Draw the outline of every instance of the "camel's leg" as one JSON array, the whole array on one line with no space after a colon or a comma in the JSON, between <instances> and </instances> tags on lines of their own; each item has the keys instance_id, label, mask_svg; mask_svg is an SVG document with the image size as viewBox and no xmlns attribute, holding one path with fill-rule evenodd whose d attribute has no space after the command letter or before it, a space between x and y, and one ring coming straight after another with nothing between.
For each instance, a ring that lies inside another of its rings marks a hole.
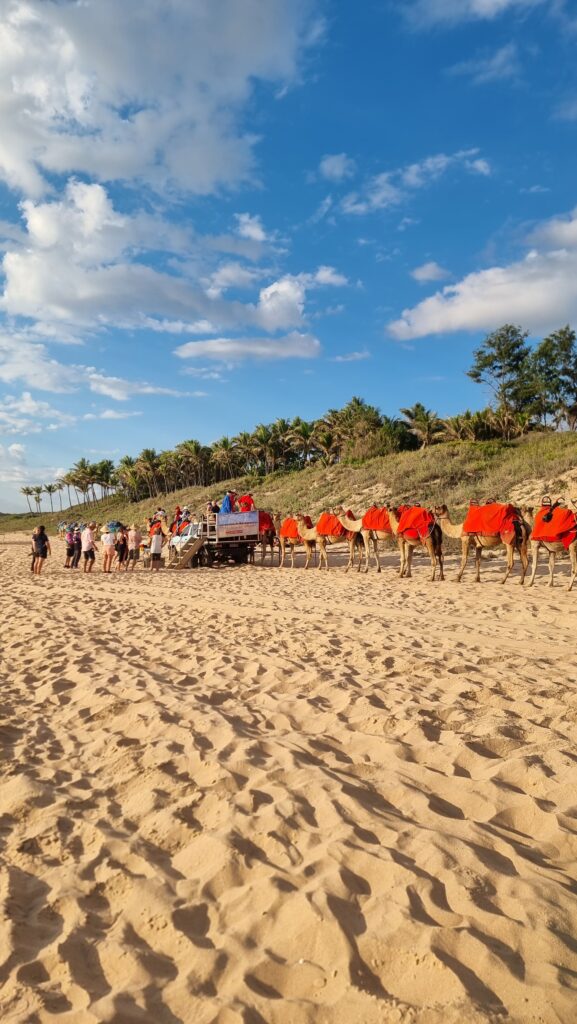
<instances>
[{"instance_id":1,"label":"camel's leg","mask_svg":"<svg viewBox=\"0 0 577 1024\"><path fill-rule=\"evenodd\" d=\"M404 577L406 568L406 556L405 543L402 537L397 540L399 551L400 560L399 571L399 575L401 578Z\"/></svg>"},{"instance_id":2,"label":"camel's leg","mask_svg":"<svg viewBox=\"0 0 577 1024\"><path fill-rule=\"evenodd\" d=\"M528 569L529 560L528 553L528 544L527 539L525 536L520 543L519 552L521 564L521 577L520 584L523 585Z\"/></svg>"},{"instance_id":3,"label":"camel's leg","mask_svg":"<svg viewBox=\"0 0 577 1024\"><path fill-rule=\"evenodd\" d=\"M475 582L480 583L481 581L481 571L482 551L482 547L479 545L475 545Z\"/></svg>"},{"instance_id":4,"label":"camel's leg","mask_svg":"<svg viewBox=\"0 0 577 1024\"><path fill-rule=\"evenodd\" d=\"M379 539L376 534L372 534L373 549L377 566L377 573L381 573L381 567L379 555ZM368 561L367 563L367 572L368 570ZM369 551L367 557L368 559Z\"/></svg>"},{"instance_id":5,"label":"camel's leg","mask_svg":"<svg viewBox=\"0 0 577 1024\"><path fill-rule=\"evenodd\" d=\"M284 567L285 555L285 541L284 537L279 538L279 567Z\"/></svg>"},{"instance_id":6,"label":"camel's leg","mask_svg":"<svg viewBox=\"0 0 577 1024\"><path fill-rule=\"evenodd\" d=\"M554 570L555 566L556 556L554 551L549 551L549 587L554 587Z\"/></svg>"},{"instance_id":7,"label":"camel's leg","mask_svg":"<svg viewBox=\"0 0 577 1024\"><path fill-rule=\"evenodd\" d=\"M370 549L371 539L371 535L370 531L362 531L363 544L364 548L365 562L365 573L369 573Z\"/></svg>"},{"instance_id":8,"label":"camel's leg","mask_svg":"<svg viewBox=\"0 0 577 1024\"><path fill-rule=\"evenodd\" d=\"M355 544L354 537L348 541L349 555L347 564L345 568L346 573L352 567L354 567L355 559Z\"/></svg>"},{"instance_id":9,"label":"camel's leg","mask_svg":"<svg viewBox=\"0 0 577 1024\"><path fill-rule=\"evenodd\" d=\"M468 537L462 537L461 542L461 564L457 576L457 582L461 581L467 563L470 546L470 541Z\"/></svg>"},{"instance_id":10,"label":"camel's leg","mask_svg":"<svg viewBox=\"0 0 577 1024\"><path fill-rule=\"evenodd\" d=\"M291 542L290 546L291 548L291 568L294 568L295 564L295 556L296 544Z\"/></svg>"},{"instance_id":11,"label":"camel's leg","mask_svg":"<svg viewBox=\"0 0 577 1024\"><path fill-rule=\"evenodd\" d=\"M325 562L328 571L328 559L326 547L326 540L319 540L319 556L318 569L321 570L323 566L323 562Z\"/></svg>"},{"instance_id":12,"label":"camel's leg","mask_svg":"<svg viewBox=\"0 0 577 1024\"><path fill-rule=\"evenodd\" d=\"M535 579L537 571L538 565L538 555L540 548L540 543L532 541L531 546L532 569L531 576L529 582L529 586L533 586Z\"/></svg>"},{"instance_id":13,"label":"camel's leg","mask_svg":"<svg viewBox=\"0 0 577 1024\"><path fill-rule=\"evenodd\" d=\"M413 551L414 549L412 544L406 543L405 546L405 565L406 563L405 578L412 578L412 565Z\"/></svg>"},{"instance_id":14,"label":"camel's leg","mask_svg":"<svg viewBox=\"0 0 577 1024\"><path fill-rule=\"evenodd\" d=\"M435 551L433 542L431 538L427 538L425 545L428 551L431 563L431 582L434 582L436 574L436 567L437 565Z\"/></svg>"},{"instance_id":15,"label":"camel's leg","mask_svg":"<svg viewBox=\"0 0 577 1024\"><path fill-rule=\"evenodd\" d=\"M445 578L444 573L444 560L442 544L438 547L437 555L440 575L439 577L442 582Z\"/></svg>"},{"instance_id":16,"label":"camel's leg","mask_svg":"<svg viewBox=\"0 0 577 1024\"><path fill-rule=\"evenodd\" d=\"M571 563L571 576L568 591L572 590L575 580L577 577L577 544L572 544L569 548L569 552Z\"/></svg>"},{"instance_id":17,"label":"camel's leg","mask_svg":"<svg viewBox=\"0 0 577 1024\"><path fill-rule=\"evenodd\" d=\"M506 571L502 583L505 584L513 568L514 560L514 549L513 545L507 544L506 547L506 559L507 557Z\"/></svg>"}]
</instances>

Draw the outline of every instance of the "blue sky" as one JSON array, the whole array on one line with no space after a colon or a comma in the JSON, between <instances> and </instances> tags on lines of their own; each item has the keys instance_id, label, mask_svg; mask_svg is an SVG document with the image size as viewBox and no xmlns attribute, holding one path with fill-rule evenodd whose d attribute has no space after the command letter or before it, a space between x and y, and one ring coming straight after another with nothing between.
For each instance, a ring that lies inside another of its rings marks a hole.
<instances>
[{"instance_id":1,"label":"blue sky","mask_svg":"<svg viewBox=\"0 0 577 1024\"><path fill-rule=\"evenodd\" d=\"M83 455L93 460L169 446L192 436L206 443L282 416L313 418L359 394L390 415L418 400L444 415L485 404L486 395L465 376L473 350L487 332L507 321L523 324L534 338L577 318L577 199L575 177L577 9L567 0L299 0L53 0L0 0L0 249L0 511L25 508L21 485L49 482Z\"/></svg>"}]
</instances>

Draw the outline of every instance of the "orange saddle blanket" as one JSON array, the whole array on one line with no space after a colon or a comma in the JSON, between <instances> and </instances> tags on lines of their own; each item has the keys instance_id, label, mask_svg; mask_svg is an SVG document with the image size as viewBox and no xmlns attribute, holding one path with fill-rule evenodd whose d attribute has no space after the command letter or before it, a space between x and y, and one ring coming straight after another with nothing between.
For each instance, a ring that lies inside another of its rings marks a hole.
<instances>
[{"instance_id":1,"label":"orange saddle blanket","mask_svg":"<svg viewBox=\"0 0 577 1024\"><path fill-rule=\"evenodd\" d=\"M316 529L319 536L329 536L334 538L347 537L352 536L342 525L336 515L325 512L321 514L316 525ZM347 518L354 518L353 513L349 509L346 513Z\"/></svg>"},{"instance_id":2,"label":"orange saddle blanket","mask_svg":"<svg viewBox=\"0 0 577 1024\"><path fill-rule=\"evenodd\" d=\"M519 513L512 504L490 503L483 505L471 505L463 524L463 533L489 535L513 535L515 531L515 523L519 521Z\"/></svg>"},{"instance_id":3,"label":"orange saddle blanket","mask_svg":"<svg viewBox=\"0 0 577 1024\"><path fill-rule=\"evenodd\" d=\"M407 538L415 538L420 537L422 540L430 534L435 521L433 514L423 507L417 506L405 508L400 515L398 533Z\"/></svg>"},{"instance_id":4,"label":"orange saddle blanket","mask_svg":"<svg viewBox=\"0 0 577 1024\"><path fill-rule=\"evenodd\" d=\"M380 508L374 505L366 511L363 517L362 524L364 529L371 530L383 533L392 533L388 512L386 508Z\"/></svg>"},{"instance_id":5,"label":"orange saddle blanket","mask_svg":"<svg viewBox=\"0 0 577 1024\"><path fill-rule=\"evenodd\" d=\"M282 523L281 526L279 536L286 539L297 541L301 539L300 537L297 520L291 517L287 517ZM305 527L312 528L312 519L308 516L304 516Z\"/></svg>"},{"instance_id":6,"label":"orange saddle blanket","mask_svg":"<svg viewBox=\"0 0 577 1024\"><path fill-rule=\"evenodd\" d=\"M266 531L274 531L275 529L273 521L271 516L268 512L259 510L259 532L262 533Z\"/></svg>"},{"instance_id":7,"label":"orange saddle blanket","mask_svg":"<svg viewBox=\"0 0 577 1024\"><path fill-rule=\"evenodd\" d=\"M548 506L544 506L537 512L530 540L537 540L562 543L567 549L577 536L577 517L576 513L567 508L559 507L552 509ZM544 517L552 512L551 521L546 521Z\"/></svg>"}]
</instances>

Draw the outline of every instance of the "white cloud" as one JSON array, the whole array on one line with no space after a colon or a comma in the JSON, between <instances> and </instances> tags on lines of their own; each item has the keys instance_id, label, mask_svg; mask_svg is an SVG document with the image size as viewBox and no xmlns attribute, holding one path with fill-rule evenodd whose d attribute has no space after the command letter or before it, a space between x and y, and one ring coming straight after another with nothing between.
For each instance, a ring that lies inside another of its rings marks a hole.
<instances>
[{"instance_id":1,"label":"white cloud","mask_svg":"<svg viewBox=\"0 0 577 1024\"><path fill-rule=\"evenodd\" d=\"M320 162L319 167L319 174L324 178L333 182L340 182L354 175L356 168L355 161L344 153L339 154L325 155Z\"/></svg>"},{"instance_id":2,"label":"white cloud","mask_svg":"<svg viewBox=\"0 0 577 1024\"><path fill-rule=\"evenodd\" d=\"M363 350L355 351L335 356L331 361L338 363L346 363L362 361L370 358L370 352L365 349Z\"/></svg>"},{"instance_id":3,"label":"white cloud","mask_svg":"<svg viewBox=\"0 0 577 1024\"><path fill-rule=\"evenodd\" d=\"M207 285L207 295L212 298L218 298L225 291L231 288L242 289L251 288L264 274L256 268L247 267L237 262L228 262L221 265L211 276ZM206 333L206 331L197 333Z\"/></svg>"},{"instance_id":4,"label":"white cloud","mask_svg":"<svg viewBox=\"0 0 577 1024\"><path fill-rule=\"evenodd\" d=\"M410 309L404 310L401 317L388 325L389 334L401 341L428 335L459 331L491 330L505 322L520 323L533 333L546 333L562 324L577 321L577 209L566 217L552 218L534 229L528 241L539 246L529 250L523 258L504 266L495 266L469 274L456 284L447 286Z\"/></svg>"},{"instance_id":5,"label":"white cloud","mask_svg":"<svg viewBox=\"0 0 577 1024\"><path fill-rule=\"evenodd\" d=\"M324 265L319 267L313 276L314 283L323 286L343 287L349 284L348 280L346 276L336 271L334 267Z\"/></svg>"},{"instance_id":6,"label":"white cloud","mask_svg":"<svg viewBox=\"0 0 577 1024\"><path fill-rule=\"evenodd\" d=\"M186 394L172 388L153 385L143 381L133 381L107 375L93 367L76 364L65 364L49 357L44 344L32 342L29 335L0 333L0 381L9 384L20 382L29 388L56 393L64 393L86 388L94 393L104 395L118 401L124 401L134 395L152 395L157 394L183 398Z\"/></svg>"},{"instance_id":7,"label":"white cloud","mask_svg":"<svg viewBox=\"0 0 577 1024\"><path fill-rule=\"evenodd\" d=\"M344 213L362 215L378 210L396 207L406 200L412 192L425 188L439 179L451 169L459 168L473 174L487 176L492 172L487 160L478 156L479 150L474 148L447 154L441 153L427 157L422 160L391 171L382 172L368 180L362 190L350 193L343 198L341 205Z\"/></svg>"},{"instance_id":8,"label":"white cloud","mask_svg":"<svg viewBox=\"0 0 577 1024\"><path fill-rule=\"evenodd\" d=\"M84 415L82 419L87 421L96 420L120 420L142 416L142 411L124 411L124 412L111 409L106 409L99 413L89 413Z\"/></svg>"},{"instance_id":9,"label":"white cloud","mask_svg":"<svg viewBox=\"0 0 577 1024\"><path fill-rule=\"evenodd\" d=\"M403 0L403 10L412 23L418 27L427 27L433 24L444 24L449 25L472 20L491 20L508 11L520 11L529 10L547 2L547 0Z\"/></svg>"},{"instance_id":10,"label":"white cloud","mask_svg":"<svg viewBox=\"0 0 577 1024\"><path fill-rule=\"evenodd\" d=\"M318 42L318 34L310 30L311 3L286 0L196 0L170 0L140 0L136 17L132 4L109 0L86 0L82 3L47 3L42 0L0 0L0 70L0 175L10 186L36 197L45 190L45 174L79 172L104 181L143 182L157 190L189 190L204 195L223 185L232 186L252 175L254 138L240 127L242 111L251 97L254 81L277 83L296 79L302 49Z\"/></svg>"},{"instance_id":11,"label":"white cloud","mask_svg":"<svg viewBox=\"0 0 577 1024\"><path fill-rule=\"evenodd\" d=\"M441 280L449 276L449 272L434 261L429 261L415 268L411 272L411 276L417 281L421 283Z\"/></svg>"},{"instance_id":12,"label":"white cloud","mask_svg":"<svg viewBox=\"0 0 577 1024\"><path fill-rule=\"evenodd\" d=\"M175 355L182 359L194 358L212 359L227 363L235 363L246 359L265 360L281 360L289 358L309 359L317 357L321 350L320 342L313 335L296 332L292 332L284 337L272 339L266 338L220 338L186 343L175 350Z\"/></svg>"},{"instance_id":13,"label":"white cloud","mask_svg":"<svg viewBox=\"0 0 577 1024\"><path fill-rule=\"evenodd\" d=\"M449 73L453 75L463 75L471 78L473 83L479 85L505 80L515 80L519 78L521 73L521 64L517 45L513 41L497 49L494 53L459 62L449 69Z\"/></svg>"},{"instance_id":14,"label":"white cloud","mask_svg":"<svg viewBox=\"0 0 577 1024\"><path fill-rule=\"evenodd\" d=\"M0 400L0 434L21 436L60 429L72 425L77 418L61 412L45 402L34 399L29 392L23 392L19 398L10 394Z\"/></svg>"},{"instance_id":15,"label":"white cloud","mask_svg":"<svg viewBox=\"0 0 577 1024\"><path fill-rule=\"evenodd\" d=\"M260 216L247 213L234 214L237 222L237 231L241 238L248 239L254 242L263 243L267 241L267 234L262 224Z\"/></svg>"},{"instance_id":16,"label":"white cloud","mask_svg":"<svg viewBox=\"0 0 577 1024\"><path fill-rule=\"evenodd\" d=\"M555 117L559 120L569 121L571 122L577 120L577 98L570 98L565 100L559 105L555 111Z\"/></svg>"}]
</instances>

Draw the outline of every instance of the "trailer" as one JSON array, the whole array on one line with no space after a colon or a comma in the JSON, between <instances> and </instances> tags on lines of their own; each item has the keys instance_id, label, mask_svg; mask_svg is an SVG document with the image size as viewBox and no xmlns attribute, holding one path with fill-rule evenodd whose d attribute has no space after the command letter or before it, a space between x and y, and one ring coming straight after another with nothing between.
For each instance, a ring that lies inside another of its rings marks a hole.
<instances>
[{"instance_id":1,"label":"trailer","mask_svg":"<svg viewBox=\"0 0 577 1024\"><path fill-rule=\"evenodd\" d=\"M254 560L254 549L259 540L259 512L256 510L249 512L210 515L201 517L197 522L192 522L178 535L172 537L169 543L169 566L177 569L228 563L245 564Z\"/></svg>"}]
</instances>

